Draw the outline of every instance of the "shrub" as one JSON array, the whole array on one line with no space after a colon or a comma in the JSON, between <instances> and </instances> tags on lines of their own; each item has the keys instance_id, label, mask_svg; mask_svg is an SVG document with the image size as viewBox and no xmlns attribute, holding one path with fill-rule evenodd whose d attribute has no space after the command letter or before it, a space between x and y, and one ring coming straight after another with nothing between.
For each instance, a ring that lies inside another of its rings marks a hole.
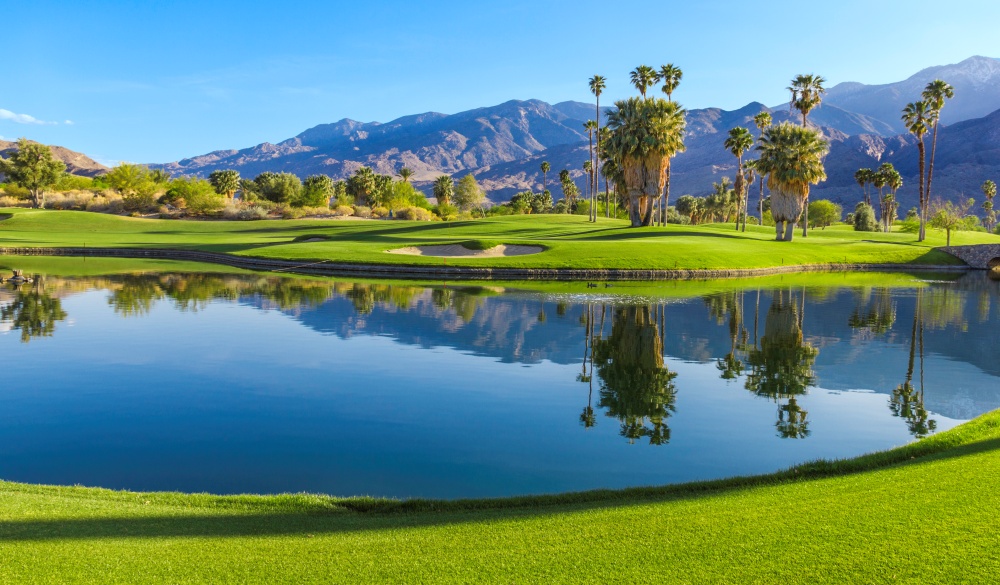
<instances>
[{"instance_id":1,"label":"shrub","mask_svg":"<svg viewBox=\"0 0 1000 585\"><path fill-rule=\"evenodd\" d=\"M372 215L371 209L366 206L362 206L355 205L353 208L355 216L363 218L370 218Z\"/></svg>"},{"instance_id":2,"label":"shrub","mask_svg":"<svg viewBox=\"0 0 1000 585\"><path fill-rule=\"evenodd\" d=\"M0 207L28 207L31 205L27 200L19 198L6 195L2 195L0 198Z\"/></svg>"},{"instance_id":3,"label":"shrub","mask_svg":"<svg viewBox=\"0 0 1000 585\"><path fill-rule=\"evenodd\" d=\"M124 207L123 202L121 197L114 194L96 195L86 206L86 211L92 212L117 214L122 213Z\"/></svg>"},{"instance_id":4,"label":"shrub","mask_svg":"<svg viewBox=\"0 0 1000 585\"><path fill-rule=\"evenodd\" d=\"M4 184L0 190L5 196L16 199L22 199L27 200L30 196L30 191L26 188L10 183Z\"/></svg>"},{"instance_id":5,"label":"shrub","mask_svg":"<svg viewBox=\"0 0 1000 585\"><path fill-rule=\"evenodd\" d=\"M853 221L854 231L871 232L879 231L879 225L876 219L872 206L862 202L855 207Z\"/></svg>"},{"instance_id":6,"label":"shrub","mask_svg":"<svg viewBox=\"0 0 1000 585\"><path fill-rule=\"evenodd\" d=\"M222 210L226 205L224 196L217 193L212 184L205 180L196 178L180 178L171 181L170 186L162 199L164 202L171 203L179 207L185 207L191 214L202 215L216 213Z\"/></svg>"},{"instance_id":7,"label":"shrub","mask_svg":"<svg viewBox=\"0 0 1000 585\"><path fill-rule=\"evenodd\" d=\"M343 205L338 205L333 211L334 216L339 217L345 217L354 215L354 210L351 206Z\"/></svg>"},{"instance_id":8,"label":"shrub","mask_svg":"<svg viewBox=\"0 0 1000 585\"><path fill-rule=\"evenodd\" d=\"M223 212L224 219L241 221L262 220L268 218L268 210L263 206L255 204L248 205L236 204L231 204L226 206Z\"/></svg>"},{"instance_id":9,"label":"shrub","mask_svg":"<svg viewBox=\"0 0 1000 585\"><path fill-rule=\"evenodd\" d=\"M386 218L389 216L389 212L388 208L381 206L372 209L371 212L372 217L379 218Z\"/></svg>"},{"instance_id":10,"label":"shrub","mask_svg":"<svg viewBox=\"0 0 1000 585\"><path fill-rule=\"evenodd\" d=\"M46 197L45 208L60 210L84 210L89 202L94 199L93 193L86 191L69 191L64 193L57 192L50 194Z\"/></svg>"},{"instance_id":11,"label":"shrub","mask_svg":"<svg viewBox=\"0 0 1000 585\"><path fill-rule=\"evenodd\" d=\"M306 215L304 208L290 206L282 204L277 206L274 211L279 214L282 219L298 219Z\"/></svg>"},{"instance_id":12,"label":"shrub","mask_svg":"<svg viewBox=\"0 0 1000 585\"><path fill-rule=\"evenodd\" d=\"M395 216L399 219L406 220L425 221L429 221L433 219L433 215L429 210L414 206L400 210Z\"/></svg>"}]
</instances>

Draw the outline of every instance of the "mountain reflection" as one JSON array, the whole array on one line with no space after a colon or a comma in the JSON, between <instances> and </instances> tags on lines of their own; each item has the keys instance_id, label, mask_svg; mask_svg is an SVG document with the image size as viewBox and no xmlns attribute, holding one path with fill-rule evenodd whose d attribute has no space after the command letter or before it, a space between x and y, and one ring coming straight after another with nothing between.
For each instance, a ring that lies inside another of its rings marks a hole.
<instances>
[{"instance_id":1,"label":"mountain reflection","mask_svg":"<svg viewBox=\"0 0 1000 585\"><path fill-rule=\"evenodd\" d=\"M0 331L18 331L22 342L53 335L67 318L64 299L89 291L105 291L107 304L120 318L144 318L165 303L180 311L200 311L218 300L283 313L314 331L347 339L356 335L388 336L398 343L427 348L446 347L506 363L575 365L574 379L587 386L586 406L567 416L587 430L613 419L625 440L663 446L671 440L670 418L677 416L677 398L689 382L666 366L669 358L713 367L720 384L733 383L776 406L773 423L777 437L799 440L811 436L811 420L804 397L817 385L826 390L868 389L885 394L890 413L915 437L927 436L938 428L932 412L963 419L1000 406L1000 395L988 384L951 386L925 383L925 365L932 360L971 364L991 380L1000 374L995 357L1000 343L1000 315L990 307L1000 296L1000 284L973 273L952 282L919 283L907 288L882 287L745 288L701 296L706 312L690 310L698 300L652 300L626 296L546 294L470 285L456 286L337 281L259 274L163 273L70 278L35 275L32 284L0 287Z\"/></svg>"}]
</instances>

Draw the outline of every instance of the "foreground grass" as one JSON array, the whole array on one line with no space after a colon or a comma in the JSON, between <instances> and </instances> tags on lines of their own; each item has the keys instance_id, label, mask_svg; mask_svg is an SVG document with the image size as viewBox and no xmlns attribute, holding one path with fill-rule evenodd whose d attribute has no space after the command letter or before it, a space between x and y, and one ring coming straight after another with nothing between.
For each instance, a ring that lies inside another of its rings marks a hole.
<instances>
[{"instance_id":1,"label":"foreground grass","mask_svg":"<svg viewBox=\"0 0 1000 585\"><path fill-rule=\"evenodd\" d=\"M808 464L776 475L670 487L533 498L449 502L346 500L315 496L234 496L149 494L0 483L0 580L7 582L424 582L702 582L775 583L914 582L918 583L991 582L1000 570L996 521L1000 514L1000 412L994 412L947 432L895 450L841 462Z\"/></svg>"},{"instance_id":2,"label":"foreground grass","mask_svg":"<svg viewBox=\"0 0 1000 585\"><path fill-rule=\"evenodd\" d=\"M527 268L718 269L810 264L961 264L958 260L933 248L944 244L944 234L932 230L927 241L918 244L913 234L858 233L845 226L812 231L810 236L787 243L774 241L772 228L750 226L745 234L735 232L731 225L684 226L630 229L623 220L604 220L591 225L585 217L552 215L504 217L462 222L440 222L297 220L256 222L235 222L138 219L82 212L13 210L10 217L0 222L0 246L61 247L148 247L198 249L260 257L339 262L418 265L458 265ZM484 242L541 245L546 251L536 255L488 259L436 258L385 254L386 249L425 244L473 243ZM1000 243L998 236L981 233L962 232L953 235L953 244Z\"/></svg>"}]
</instances>

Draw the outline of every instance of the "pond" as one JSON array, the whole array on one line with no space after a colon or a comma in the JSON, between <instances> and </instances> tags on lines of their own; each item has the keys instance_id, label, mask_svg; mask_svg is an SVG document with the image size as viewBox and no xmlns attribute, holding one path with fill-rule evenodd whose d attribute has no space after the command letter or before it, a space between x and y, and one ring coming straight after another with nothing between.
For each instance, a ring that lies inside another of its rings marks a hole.
<instances>
[{"instance_id":1,"label":"pond","mask_svg":"<svg viewBox=\"0 0 1000 585\"><path fill-rule=\"evenodd\" d=\"M424 284L339 281L258 274L164 272L75 277L35 274L34 283L0 287L0 347L5 365L0 400L0 478L13 481L98 486L116 489L227 493L315 492L339 495L456 498L533 494L660 484L770 472L818 458L843 458L907 443L1000 407L1000 317L998 284L979 272L937 280L917 276L870 274L823 275L717 282Z\"/></svg>"}]
</instances>

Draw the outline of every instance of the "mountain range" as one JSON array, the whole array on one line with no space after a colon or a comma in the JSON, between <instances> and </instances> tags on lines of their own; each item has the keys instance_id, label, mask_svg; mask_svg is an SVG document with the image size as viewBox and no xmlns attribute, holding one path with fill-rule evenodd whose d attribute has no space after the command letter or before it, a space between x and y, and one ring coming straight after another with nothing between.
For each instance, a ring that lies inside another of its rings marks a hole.
<instances>
[{"instance_id":1,"label":"mountain range","mask_svg":"<svg viewBox=\"0 0 1000 585\"><path fill-rule=\"evenodd\" d=\"M589 140L582 124L596 114L594 105L576 102L549 104L540 100L513 101L450 115L432 112L403 117L386 123L343 120L314 127L277 144L265 143L239 150L221 150L165 164L150 164L176 175L206 176L214 170L232 168L250 177L265 171L286 171L299 175L324 174L342 180L364 164L383 174L394 174L404 165L414 171L413 183L428 192L430 184L437 176L474 174L494 202L506 201L516 191L542 188L541 161L548 161L552 168L546 184L558 199L558 172L565 168L583 189L584 181L583 162L588 159ZM916 204L917 160L915 139L901 126L900 111L905 103L919 99L922 88L931 80L941 78L955 86L955 96L943 109L933 194L950 199L979 195L979 186L986 178L1000 179L1000 60L976 55L957 64L927 68L900 82L873 86L848 81L829 88L822 105L809 114L809 123L820 127L832 146L826 161L828 179L813 189L816 198L827 198L850 206L861 198L853 176L857 169L892 162L904 177L904 186L898 194L903 210ZM693 109L687 112L686 150L672 161L671 196L709 194L713 182L735 173L736 159L722 147L729 128L747 126L756 137L753 115L769 110L776 122L801 120L786 104L770 107L753 101L739 110ZM80 154L74 167L82 174L100 173L100 165L83 162ZM56 154L67 161L75 152Z\"/></svg>"}]
</instances>

